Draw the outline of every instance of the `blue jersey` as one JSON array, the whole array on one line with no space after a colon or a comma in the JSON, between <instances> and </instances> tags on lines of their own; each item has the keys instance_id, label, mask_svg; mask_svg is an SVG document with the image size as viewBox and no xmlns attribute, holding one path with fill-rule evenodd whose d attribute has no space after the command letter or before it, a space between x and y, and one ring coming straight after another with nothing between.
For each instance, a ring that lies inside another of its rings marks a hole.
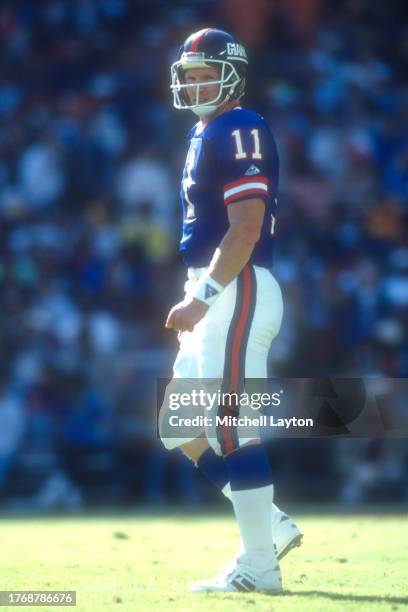
<instances>
[{"instance_id":1,"label":"blue jersey","mask_svg":"<svg viewBox=\"0 0 408 612\"><path fill-rule=\"evenodd\" d=\"M237 108L216 117L205 126L198 122L189 133L189 148L183 173L181 195L183 210L183 233L180 245L180 249L184 263L189 267L201 267L208 266L215 250L228 230L229 226L227 207L237 201L252 198L261 198L265 204L265 212L260 236L248 263L269 268L272 266L279 168L277 149L271 132L264 118L251 110Z\"/></svg>"}]
</instances>

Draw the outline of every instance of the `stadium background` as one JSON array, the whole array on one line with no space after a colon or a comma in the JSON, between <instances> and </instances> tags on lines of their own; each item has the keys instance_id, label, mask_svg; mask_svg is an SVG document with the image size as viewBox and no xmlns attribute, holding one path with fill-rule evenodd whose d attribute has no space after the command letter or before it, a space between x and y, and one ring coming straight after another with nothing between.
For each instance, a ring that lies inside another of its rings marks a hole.
<instances>
[{"instance_id":1,"label":"stadium background","mask_svg":"<svg viewBox=\"0 0 408 612\"><path fill-rule=\"evenodd\" d=\"M145 504L187 504L216 503L218 497L178 452L166 453L155 438L155 380L170 374L177 343L173 334L163 330L164 316L181 295L184 271L177 254L179 177L184 161L187 132L194 116L173 110L169 89L169 68L183 39L191 32L211 24L232 31L249 49L251 66L246 103L265 115L275 133L281 158L277 256L274 269L284 291L286 311L283 327L271 353L271 373L283 376L361 376L406 377L408 369L408 211L408 88L404 79L408 56L408 27L402 22L403 2L372 0L221 0L159 1L93 0L2 1L0 8L1 73L0 95L0 511L7 512L73 511L90 507L141 507ZM320 440L279 441L269 445L280 501L338 502L351 507L366 502L406 502L408 498L408 444L406 440Z\"/></svg>"}]
</instances>

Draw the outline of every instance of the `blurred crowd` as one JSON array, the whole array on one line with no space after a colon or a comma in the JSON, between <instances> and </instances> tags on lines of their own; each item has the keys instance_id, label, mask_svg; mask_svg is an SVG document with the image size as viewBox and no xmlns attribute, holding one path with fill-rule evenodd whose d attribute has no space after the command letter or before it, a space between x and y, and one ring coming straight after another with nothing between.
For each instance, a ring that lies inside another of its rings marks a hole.
<instances>
[{"instance_id":1,"label":"blurred crowd","mask_svg":"<svg viewBox=\"0 0 408 612\"><path fill-rule=\"evenodd\" d=\"M155 437L155 379L169 374L178 342L162 326L168 310L182 295L184 272L177 251L180 216L178 205L179 180L186 150L186 134L195 117L173 109L169 88L169 67L186 35L210 24L233 32L248 48L250 59L247 104L268 118L280 150L281 168L277 251L273 269L284 291L285 319L270 356L271 374L282 376L408 376L408 89L404 78L408 57L408 28L399 18L402 2L359 1L250 0L238 0L152 1L142 0L4 0L0 5L0 291L0 505L13 508L81 507L83 503L181 500L195 503L209 494L194 477L193 468L175 454L165 455ZM352 469L345 469L343 446L332 444L321 480L317 479L316 490L322 491L328 480L338 483L332 495L347 501L365 501L365 492L353 468L375 463L370 484L375 492L391 479L399 499L408 499L407 449L403 446L391 478L384 465L389 465L385 441L357 445ZM299 480L292 453L286 452L293 485ZM311 445L298 442L299 456L316 456Z\"/></svg>"}]
</instances>

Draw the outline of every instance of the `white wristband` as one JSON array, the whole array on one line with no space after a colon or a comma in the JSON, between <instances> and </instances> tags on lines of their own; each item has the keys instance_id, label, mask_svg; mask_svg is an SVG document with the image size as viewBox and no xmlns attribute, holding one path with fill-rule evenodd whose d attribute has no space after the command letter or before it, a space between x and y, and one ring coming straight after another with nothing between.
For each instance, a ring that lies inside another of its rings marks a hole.
<instances>
[{"instance_id":1,"label":"white wristband","mask_svg":"<svg viewBox=\"0 0 408 612\"><path fill-rule=\"evenodd\" d=\"M224 289L225 287L219 283L214 279L206 272L199 280L195 286L192 293L192 297L201 301L210 306L216 301Z\"/></svg>"}]
</instances>

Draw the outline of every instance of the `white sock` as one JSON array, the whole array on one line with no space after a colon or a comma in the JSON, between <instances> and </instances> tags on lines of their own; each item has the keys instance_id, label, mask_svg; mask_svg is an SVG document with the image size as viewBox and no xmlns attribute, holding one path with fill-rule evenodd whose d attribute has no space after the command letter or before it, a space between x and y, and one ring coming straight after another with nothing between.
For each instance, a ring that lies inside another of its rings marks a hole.
<instances>
[{"instance_id":1,"label":"white sock","mask_svg":"<svg viewBox=\"0 0 408 612\"><path fill-rule=\"evenodd\" d=\"M272 536L271 506L273 498L273 485L269 485L261 488L236 491L231 491L231 496L234 509L240 532L241 538L246 556L246 560L248 564L257 569L266 570L264 568L271 569L278 565L274 548Z\"/></svg>"},{"instance_id":2,"label":"white sock","mask_svg":"<svg viewBox=\"0 0 408 612\"><path fill-rule=\"evenodd\" d=\"M282 517L286 514L280 510L276 504L272 503L271 506L271 510L272 532L273 532L279 523ZM230 483L228 481L227 484L223 487L222 492L224 496L232 502L231 489Z\"/></svg>"},{"instance_id":3,"label":"white sock","mask_svg":"<svg viewBox=\"0 0 408 612\"><path fill-rule=\"evenodd\" d=\"M221 491L224 496L232 502L231 491L231 487L229 482L228 481Z\"/></svg>"}]
</instances>

